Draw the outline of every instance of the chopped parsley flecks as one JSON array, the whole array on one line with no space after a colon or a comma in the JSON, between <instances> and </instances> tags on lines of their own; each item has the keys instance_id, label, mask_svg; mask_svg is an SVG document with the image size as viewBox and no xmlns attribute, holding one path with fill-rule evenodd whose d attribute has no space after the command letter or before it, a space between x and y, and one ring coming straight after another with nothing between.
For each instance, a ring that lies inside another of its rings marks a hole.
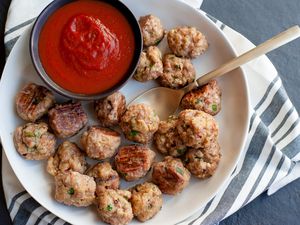
<instances>
[{"instance_id":1,"label":"chopped parsley flecks","mask_svg":"<svg viewBox=\"0 0 300 225\"><path fill-rule=\"evenodd\" d=\"M182 175L183 175L183 170L181 168L177 167L176 166L176 171Z\"/></svg>"},{"instance_id":2,"label":"chopped parsley flecks","mask_svg":"<svg viewBox=\"0 0 300 225\"><path fill-rule=\"evenodd\" d=\"M75 193L74 188L71 187L68 191L69 196L70 195L73 195Z\"/></svg>"},{"instance_id":3,"label":"chopped parsley flecks","mask_svg":"<svg viewBox=\"0 0 300 225\"><path fill-rule=\"evenodd\" d=\"M131 129L130 136L134 136L133 137L137 135L139 132L140 131L132 130Z\"/></svg>"},{"instance_id":4,"label":"chopped parsley flecks","mask_svg":"<svg viewBox=\"0 0 300 225\"><path fill-rule=\"evenodd\" d=\"M113 207L111 204L108 204L106 208L107 211L112 211Z\"/></svg>"},{"instance_id":5,"label":"chopped parsley flecks","mask_svg":"<svg viewBox=\"0 0 300 225\"><path fill-rule=\"evenodd\" d=\"M212 104L212 109L215 113L216 112L218 108L216 104Z\"/></svg>"}]
</instances>

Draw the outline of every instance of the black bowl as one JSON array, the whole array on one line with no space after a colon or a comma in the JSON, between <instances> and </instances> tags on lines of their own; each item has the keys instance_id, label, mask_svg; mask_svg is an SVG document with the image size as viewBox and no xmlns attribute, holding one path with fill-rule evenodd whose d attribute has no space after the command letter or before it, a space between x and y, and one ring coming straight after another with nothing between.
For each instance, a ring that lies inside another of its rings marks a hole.
<instances>
[{"instance_id":1,"label":"black bowl","mask_svg":"<svg viewBox=\"0 0 300 225\"><path fill-rule=\"evenodd\" d=\"M82 100L92 100L101 98L105 97L114 92L120 89L128 80L134 73L138 64L143 45L142 40L142 36L139 24L136 19L132 12L119 0L97 0L99 1L107 3L113 6L123 14L128 21L133 31L135 40L135 46L133 59L131 63L129 68L120 81L108 90L95 94L80 94L69 91L60 86L53 81L48 75L44 69L39 56L38 45L39 37L42 29L49 16L53 14L57 10L63 6L69 3L74 2L74 0L54 0L42 11L36 20L34 24L31 32L30 43L30 52L33 64L37 72L42 79L50 88L63 95L72 98Z\"/></svg>"}]
</instances>

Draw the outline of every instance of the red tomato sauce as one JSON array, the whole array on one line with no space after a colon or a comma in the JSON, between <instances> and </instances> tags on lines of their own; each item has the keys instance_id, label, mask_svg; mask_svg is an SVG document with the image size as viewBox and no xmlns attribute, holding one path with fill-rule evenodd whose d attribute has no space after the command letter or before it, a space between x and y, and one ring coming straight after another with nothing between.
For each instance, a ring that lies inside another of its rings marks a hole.
<instances>
[{"instance_id":1,"label":"red tomato sauce","mask_svg":"<svg viewBox=\"0 0 300 225\"><path fill-rule=\"evenodd\" d=\"M112 6L104 2L87 0L70 3L57 10L46 22L41 32L39 40L39 53L42 64L48 75L60 86L74 93L87 94L94 94L108 89L112 87L120 81L128 70L133 58L135 44L134 43L134 35L130 25L122 13Z\"/></svg>"}]
</instances>

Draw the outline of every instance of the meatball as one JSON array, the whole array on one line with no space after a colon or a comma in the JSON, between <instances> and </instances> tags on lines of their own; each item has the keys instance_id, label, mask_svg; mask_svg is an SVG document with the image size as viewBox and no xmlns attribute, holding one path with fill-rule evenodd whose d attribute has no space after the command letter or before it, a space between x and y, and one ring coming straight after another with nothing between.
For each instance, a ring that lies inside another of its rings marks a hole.
<instances>
[{"instance_id":1,"label":"meatball","mask_svg":"<svg viewBox=\"0 0 300 225\"><path fill-rule=\"evenodd\" d=\"M199 31L194 27L188 27L184 26L186 27L178 27L173 29L169 31L167 35L167 39L169 47L174 54L178 56L191 58L195 58L195 57L200 55L206 51L208 47L208 43L205 36Z\"/></svg>"},{"instance_id":2,"label":"meatball","mask_svg":"<svg viewBox=\"0 0 300 225\"><path fill-rule=\"evenodd\" d=\"M87 155L91 158L100 160L112 157L118 148L121 142L121 138L119 133L110 129L106 128L98 127L94 126L87 129L89 130L84 132L81 138L81 143Z\"/></svg>"},{"instance_id":3,"label":"meatball","mask_svg":"<svg viewBox=\"0 0 300 225\"><path fill-rule=\"evenodd\" d=\"M196 73L195 69L190 60L191 59L183 58L179 58L172 54L168 54L164 56L163 62L164 70L163 75L160 76L158 80L159 82L162 86L171 88L176 89L181 88L193 82L195 78Z\"/></svg>"},{"instance_id":4,"label":"meatball","mask_svg":"<svg viewBox=\"0 0 300 225\"><path fill-rule=\"evenodd\" d=\"M74 171L67 171L69 172L59 173L55 178L55 198L57 201L66 205L70 205L80 207L88 206L92 204L95 199L96 184L93 178L79 173Z\"/></svg>"},{"instance_id":5,"label":"meatball","mask_svg":"<svg viewBox=\"0 0 300 225\"><path fill-rule=\"evenodd\" d=\"M162 154L169 155L176 157L178 157L182 155L186 152L187 148L183 143L180 138L176 129L177 117L175 116L170 116L167 121L161 121L159 125L158 131L154 134L154 143L156 147Z\"/></svg>"},{"instance_id":6,"label":"meatball","mask_svg":"<svg viewBox=\"0 0 300 225\"><path fill-rule=\"evenodd\" d=\"M88 121L87 116L82 107L80 102L77 102L73 103L57 104L54 108L50 109L48 114L49 116L49 122L51 127L56 135L61 138L65 138L70 137L74 135L78 132L86 125L87 121Z\"/></svg>"},{"instance_id":7,"label":"meatball","mask_svg":"<svg viewBox=\"0 0 300 225\"><path fill-rule=\"evenodd\" d=\"M132 189L132 195L130 201L131 201L133 213L135 217L139 220L143 222L148 220L155 216L160 210L162 207L163 202L162 193L158 187L155 184L147 182L142 184L137 185L133 188Z\"/></svg>"},{"instance_id":8,"label":"meatball","mask_svg":"<svg viewBox=\"0 0 300 225\"><path fill-rule=\"evenodd\" d=\"M215 115L221 110L221 91L219 86L218 85L216 80L212 80L207 84L203 86L202 85L199 89L193 90L187 93L183 98L181 102L181 107L185 109L195 109L203 111L209 114L214 116Z\"/></svg>"},{"instance_id":9,"label":"meatball","mask_svg":"<svg viewBox=\"0 0 300 225\"><path fill-rule=\"evenodd\" d=\"M181 192L189 183L190 177L190 172L184 167L182 162L180 159L171 157L172 156L166 156L162 162L155 163L153 167L152 179L153 183L157 184L159 188L163 193L171 195L176 195L176 194Z\"/></svg>"},{"instance_id":10,"label":"meatball","mask_svg":"<svg viewBox=\"0 0 300 225\"><path fill-rule=\"evenodd\" d=\"M143 38L143 45L146 46L155 45L159 43L162 39L164 36L164 31L163 27L159 18L153 15L148 15L140 17L139 22L140 25Z\"/></svg>"},{"instance_id":11,"label":"meatball","mask_svg":"<svg viewBox=\"0 0 300 225\"><path fill-rule=\"evenodd\" d=\"M156 79L163 74L163 66L161 54L160 49L155 46L151 46L144 50L141 54L141 55L139 63L135 74L134 77L137 81L143 82Z\"/></svg>"},{"instance_id":12,"label":"meatball","mask_svg":"<svg viewBox=\"0 0 300 225\"><path fill-rule=\"evenodd\" d=\"M128 107L128 108L124 115L122 116L120 126L126 137L129 140L145 144L149 142L152 138L154 133L157 131L159 124L159 118L151 107L147 105L143 104L136 104Z\"/></svg>"},{"instance_id":13,"label":"meatball","mask_svg":"<svg viewBox=\"0 0 300 225\"><path fill-rule=\"evenodd\" d=\"M125 97L122 93L118 92L116 92L104 98L96 101L95 100L94 108L95 106L95 111L98 119L99 119L101 125L105 127L109 127L117 125L119 122L121 117L124 113L126 109L126 101Z\"/></svg>"},{"instance_id":14,"label":"meatball","mask_svg":"<svg viewBox=\"0 0 300 225\"><path fill-rule=\"evenodd\" d=\"M155 157L155 152L145 146L132 145L130 146L124 146L120 148L118 153L115 158L115 162L117 171L122 175L125 180L129 181L133 181L138 179L146 175L146 174L150 169L152 164Z\"/></svg>"},{"instance_id":15,"label":"meatball","mask_svg":"<svg viewBox=\"0 0 300 225\"><path fill-rule=\"evenodd\" d=\"M205 148L201 149L193 149L189 150L185 156L185 165L186 167L192 174L201 179L207 178L213 175L215 172L219 163L221 155L220 152L220 148L219 143L216 142L212 143L210 147Z\"/></svg>"},{"instance_id":16,"label":"meatball","mask_svg":"<svg viewBox=\"0 0 300 225\"><path fill-rule=\"evenodd\" d=\"M59 147L55 155L49 158L47 164L47 169L48 173L54 176L55 176L60 172L75 171L80 173L84 173L87 168L87 167L84 155L81 151L76 144L68 141L64 141Z\"/></svg>"},{"instance_id":17,"label":"meatball","mask_svg":"<svg viewBox=\"0 0 300 225\"><path fill-rule=\"evenodd\" d=\"M211 143L217 139L218 133L218 125L215 119L210 115L202 111L196 110L185 110L179 113L179 118L177 124L177 130L180 137L184 144L189 147L196 148L202 148L209 147Z\"/></svg>"},{"instance_id":18,"label":"meatball","mask_svg":"<svg viewBox=\"0 0 300 225\"><path fill-rule=\"evenodd\" d=\"M101 220L112 225L124 225L129 223L133 218L132 208L130 203L128 200L128 196L130 199L131 193L128 191L123 191L111 189L103 189L97 193L96 203L97 209L99 215Z\"/></svg>"},{"instance_id":19,"label":"meatball","mask_svg":"<svg viewBox=\"0 0 300 225\"><path fill-rule=\"evenodd\" d=\"M14 133L14 142L16 149L19 153L22 156L26 159L31 160L43 160L48 158L55 153L55 149L56 141L55 137L52 133L48 132L48 125L42 122L40 123L28 123L22 126L17 127Z\"/></svg>"},{"instance_id":20,"label":"meatball","mask_svg":"<svg viewBox=\"0 0 300 225\"><path fill-rule=\"evenodd\" d=\"M55 102L54 95L46 88L42 86L37 85L33 83L29 83L31 84L28 84L17 94L16 99L16 109L19 116L23 119L27 121L33 122L40 118L47 113L49 108L53 106Z\"/></svg>"},{"instance_id":21,"label":"meatball","mask_svg":"<svg viewBox=\"0 0 300 225\"><path fill-rule=\"evenodd\" d=\"M89 169L86 173L89 176L94 177L97 185L97 190L100 188L104 187L105 188L118 189L120 184L120 179L118 173L114 170L112 168L109 162L99 162Z\"/></svg>"}]
</instances>

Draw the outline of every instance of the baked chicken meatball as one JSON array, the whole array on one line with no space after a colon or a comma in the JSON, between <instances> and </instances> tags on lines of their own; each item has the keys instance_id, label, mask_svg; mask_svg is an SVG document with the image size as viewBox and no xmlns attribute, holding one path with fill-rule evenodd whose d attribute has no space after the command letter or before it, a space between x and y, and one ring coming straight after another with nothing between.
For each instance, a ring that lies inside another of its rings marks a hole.
<instances>
[{"instance_id":1,"label":"baked chicken meatball","mask_svg":"<svg viewBox=\"0 0 300 225\"><path fill-rule=\"evenodd\" d=\"M164 36L164 31L163 27L159 18L153 15L148 15L140 17L139 22L141 29L143 40L143 45L146 46L155 45L159 43Z\"/></svg>"},{"instance_id":2,"label":"baked chicken meatball","mask_svg":"<svg viewBox=\"0 0 300 225\"><path fill-rule=\"evenodd\" d=\"M38 119L40 118L47 113L49 108L53 106L55 102L54 96L51 91L50 91L46 88L42 86L37 85L33 83L29 83L31 84L28 84L17 94L16 99L16 109L19 116L26 121L34 122Z\"/></svg>"},{"instance_id":3,"label":"baked chicken meatball","mask_svg":"<svg viewBox=\"0 0 300 225\"><path fill-rule=\"evenodd\" d=\"M83 207L91 205L94 202L95 198L96 184L93 178L79 173L74 171L67 171L69 172L60 173L55 176L55 198L57 201L66 205L70 205L78 207Z\"/></svg>"},{"instance_id":4,"label":"baked chicken meatball","mask_svg":"<svg viewBox=\"0 0 300 225\"><path fill-rule=\"evenodd\" d=\"M100 125L105 127L109 127L113 126L118 125L119 122L121 117L124 113L126 109L126 100L124 95L120 92L116 92L102 99L95 101L95 102L94 106L97 117L100 121Z\"/></svg>"},{"instance_id":5,"label":"baked chicken meatball","mask_svg":"<svg viewBox=\"0 0 300 225\"><path fill-rule=\"evenodd\" d=\"M202 86L198 89L193 90L187 93L183 98L181 102L181 107L185 109L194 109L203 111L209 114L214 116L215 115L221 110L221 91L219 86L216 80L213 80L208 83Z\"/></svg>"},{"instance_id":6,"label":"baked chicken meatball","mask_svg":"<svg viewBox=\"0 0 300 225\"><path fill-rule=\"evenodd\" d=\"M221 155L220 152L220 147L218 143L219 142L213 142L210 147L198 149L193 149L189 150L185 156L185 160L184 160L186 168L195 176L198 178L202 179L207 178L213 175L215 172L219 163Z\"/></svg>"},{"instance_id":7,"label":"baked chicken meatball","mask_svg":"<svg viewBox=\"0 0 300 225\"><path fill-rule=\"evenodd\" d=\"M175 195L179 193L189 184L190 176L190 172L184 167L182 162L180 159L171 157L172 156L166 156L162 162L158 162L153 165L152 181L157 185L162 192L163 193L171 195Z\"/></svg>"},{"instance_id":8,"label":"baked chicken meatball","mask_svg":"<svg viewBox=\"0 0 300 225\"><path fill-rule=\"evenodd\" d=\"M40 123L28 123L22 126L17 127L14 133L14 142L16 149L23 158L30 160L43 160L48 158L55 153L55 149L56 141L55 137L52 133L48 132L48 125L42 122Z\"/></svg>"},{"instance_id":9,"label":"baked chicken meatball","mask_svg":"<svg viewBox=\"0 0 300 225\"><path fill-rule=\"evenodd\" d=\"M119 149L118 153L115 158L115 163L117 171L118 171L123 178L127 181L133 181L138 179L146 175L146 174L150 169L154 160L155 156L155 152L145 146L131 145L129 146L124 146Z\"/></svg>"},{"instance_id":10,"label":"baked chicken meatball","mask_svg":"<svg viewBox=\"0 0 300 225\"><path fill-rule=\"evenodd\" d=\"M194 58L200 55L206 51L208 47L208 43L205 36L198 30L194 27L189 27L185 26L183 27L178 27L173 29L169 31L167 35L167 39L169 47L174 54L178 56L192 58Z\"/></svg>"},{"instance_id":11,"label":"baked chicken meatball","mask_svg":"<svg viewBox=\"0 0 300 225\"><path fill-rule=\"evenodd\" d=\"M100 188L107 188L114 189L118 189L120 185L120 179L118 173L113 169L112 168L109 162L99 162L89 169L86 173L86 175L93 177L95 179L97 186L97 190Z\"/></svg>"},{"instance_id":12,"label":"baked chicken meatball","mask_svg":"<svg viewBox=\"0 0 300 225\"><path fill-rule=\"evenodd\" d=\"M163 74L163 66L161 53L158 47L154 46L150 46L145 50L141 53L141 55L139 63L135 74L134 77L137 81L144 82L151 80L155 80L156 79Z\"/></svg>"},{"instance_id":13,"label":"baked chicken meatball","mask_svg":"<svg viewBox=\"0 0 300 225\"><path fill-rule=\"evenodd\" d=\"M48 159L47 166L47 172L55 177L59 172L75 171L80 173L84 173L87 168L87 164L85 160L84 154L81 151L76 144L68 141L64 141L58 148L58 149L54 156L53 156Z\"/></svg>"},{"instance_id":14,"label":"baked chicken meatball","mask_svg":"<svg viewBox=\"0 0 300 225\"><path fill-rule=\"evenodd\" d=\"M55 105L55 107L50 110L49 111L48 116L49 114L49 123L50 125L57 137L61 138L65 138L70 137L74 135L80 131L86 124L88 120L86 113L84 111L82 106L80 102L74 102L76 103L71 103L59 104Z\"/></svg>"},{"instance_id":15,"label":"baked chicken meatball","mask_svg":"<svg viewBox=\"0 0 300 225\"><path fill-rule=\"evenodd\" d=\"M163 202L162 193L158 187L155 184L147 182L142 184L137 185L133 188L131 190L132 195L130 201L131 201L133 213L135 217L139 220L143 222L148 220L155 216L160 210L162 207Z\"/></svg>"},{"instance_id":16,"label":"baked chicken meatball","mask_svg":"<svg viewBox=\"0 0 300 225\"><path fill-rule=\"evenodd\" d=\"M99 216L102 221L112 225L124 225L129 223L133 218L133 214L131 204L128 200L130 198L131 194L129 191L109 189L102 189L101 191L97 192L96 204L98 213Z\"/></svg>"},{"instance_id":17,"label":"baked chicken meatball","mask_svg":"<svg viewBox=\"0 0 300 225\"><path fill-rule=\"evenodd\" d=\"M160 121L159 127L157 131L154 135L154 143L158 151L165 155L170 155L176 157L178 157L182 155L186 152L187 148L183 143L177 132L176 125L178 118L174 115L169 117L167 121Z\"/></svg>"},{"instance_id":18,"label":"baked chicken meatball","mask_svg":"<svg viewBox=\"0 0 300 225\"><path fill-rule=\"evenodd\" d=\"M210 115L202 111L196 110L191 110L187 109L189 110L184 110L180 112L177 124L177 130L180 137L184 144L189 147L196 148L202 148L209 147L212 142L216 141L218 134L218 129L219 131L218 125L215 119Z\"/></svg>"},{"instance_id":19,"label":"baked chicken meatball","mask_svg":"<svg viewBox=\"0 0 300 225\"><path fill-rule=\"evenodd\" d=\"M152 139L153 135L157 130L159 125L159 118L151 107L145 104L136 104L128 107L124 115L122 116L120 126L126 137L129 140L145 144L148 143Z\"/></svg>"},{"instance_id":20,"label":"baked chicken meatball","mask_svg":"<svg viewBox=\"0 0 300 225\"><path fill-rule=\"evenodd\" d=\"M81 143L86 154L91 158L101 160L109 158L113 156L118 148L121 142L121 138L119 133L113 130L106 128L94 126L93 126L88 129L88 130L84 132L81 138Z\"/></svg>"},{"instance_id":21,"label":"baked chicken meatball","mask_svg":"<svg viewBox=\"0 0 300 225\"><path fill-rule=\"evenodd\" d=\"M194 67L192 64L190 59L177 57L172 54L168 54L164 56L163 61L164 70L163 74L159 77L158 81L162 86L171 88L176 89L181 88L193 82L195 78L196 72Z\"/></svg>"}]
</instances>

